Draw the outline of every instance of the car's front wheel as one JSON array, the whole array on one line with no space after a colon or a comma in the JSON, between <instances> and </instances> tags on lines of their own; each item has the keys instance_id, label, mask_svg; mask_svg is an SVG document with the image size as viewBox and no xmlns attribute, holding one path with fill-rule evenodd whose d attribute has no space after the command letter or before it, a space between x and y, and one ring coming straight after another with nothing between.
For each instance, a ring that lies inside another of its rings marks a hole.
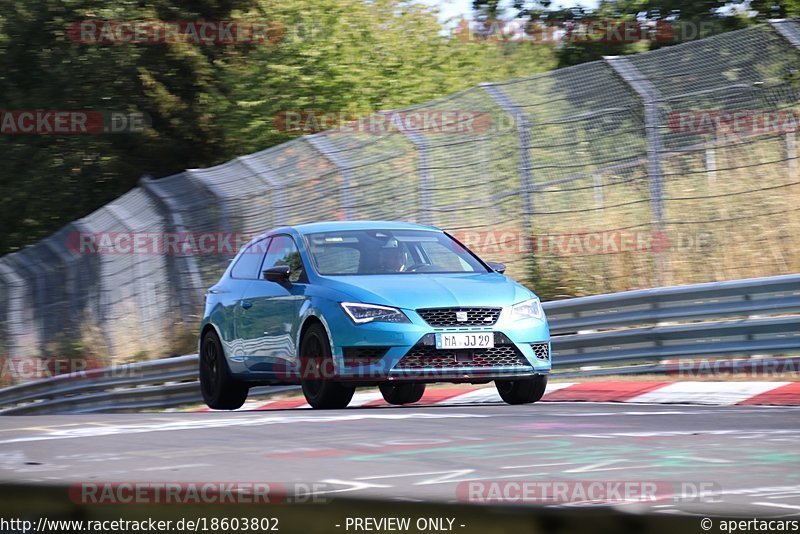
<instances>
[{"instance_id":1,"label":"car's front wheel","mask_svg":"<svg viewBox=\"0 0 800 534\"><path fill-rule=\"evenodd\" d=\"M346 386L338 382L334 381L331 348L325 329L321 324L315 323L306 330L301 341L300 352L300 359L302 376L301 381L303 393L309 405L317 409L335 409L347 407L355 392L355 388Z\"/></svg>"},{"instance_id":2,"label":"car's front wheel","mask_svg":"<svg viewBox=\"0 0 800 534\"><path fill-rule=\"evenodd\" d=\"M248 395L249 388L246 384L232 377L219 339L215 332L210 331L203 338L201 344L201 351L199 357L199 374L201 390L204 401L210 408L218 410L232 410L242 407Z\"/></svg>"},{"instance_id":3,"label":"car's front wheel","mask_svg":"<svg viewBox=\"0 0 800 534\"><path fill-rule=\"evenodd\" d=\"M383 383L379 385L381 394L386 402L393 405L400 405L418 402L422 397L425 391L425 383L407 383L403 384Z\"/></svg>"},{"instance_id":4,"label":"car's front wheel","mask_svg":"<svg viewBox=\"0 0 800 534\"><path fill-rule=\"evenodd\" d=\"M545 391L548 380L548 375L537 375L532 378L508 380L496 380L495 384L499 394L503 401L512 405L533 403L541 399Z\"/></svg>"}]
</instances>

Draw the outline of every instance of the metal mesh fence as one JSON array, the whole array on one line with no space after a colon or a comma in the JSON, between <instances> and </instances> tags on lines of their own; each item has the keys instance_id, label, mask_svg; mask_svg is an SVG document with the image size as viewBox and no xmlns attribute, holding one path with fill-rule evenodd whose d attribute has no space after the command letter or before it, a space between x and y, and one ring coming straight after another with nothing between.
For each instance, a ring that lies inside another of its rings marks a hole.
<instances>
[{"instance_id":1,"label":"metal mesh fence","mask_svg":"<svg viewBox=\"0 0 800 534\"><path fill-rule=\"evenodd\" d=\"M0 349L14 359L47 356L77 347L119 359L187 350L202 309L203 293L219 276L242 241L273 226L321 220L396 219L436 225L450 231L486 259L506 262L511 276L527 283L546 298L795 272L800 264L796 235L800 229L800 197L795 126L800 66L800 27L793 21L779 21L643 54L613 58L501 83L486 84L428 103L367 118L358 128L350 125L308 136L207 169L191 170L165 178L143 177L138 188L32 247L0 259ZM180 245L141 253L83 251L83 236L114 238L142 234L169 235ZM193 243L209 237L216 245L210 254L184 244L188 235Z\"/></svg>"}]
</instances>

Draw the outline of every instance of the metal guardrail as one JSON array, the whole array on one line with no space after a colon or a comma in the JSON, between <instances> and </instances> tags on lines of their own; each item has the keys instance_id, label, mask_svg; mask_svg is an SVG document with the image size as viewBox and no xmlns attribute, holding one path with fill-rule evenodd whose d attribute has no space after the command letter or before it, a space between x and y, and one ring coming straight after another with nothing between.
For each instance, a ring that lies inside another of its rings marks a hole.
<instances>
[{"instance_id":1,"label":"metal guardrail","mask_svg":"<svg viewBox=\"0 0 800 534\"><path fill-rule=\"evenodd\" d=\"M132 409L150 407L166 407L202 401L197 380L197 354L179 357L67 374L21 384L0 390L0 406L6 407L0 413L6 414L74 413Z\"/></svg>"},{"instance_id":2,"label":"metal guardrail","mask_svg":"<svg viewBox=\"0 0 800 534\"><path fill-rule=\"evenodd\" d=\"M641 290L556 301L544 303L553 336L554 367L556 376L574 377L610 374L669 373L674 366L657 362L662 358L790 353L800 351L800 275L782 276ZM13 386L0 391L0 414L81 413L161 408L202 402L197 379L197 355L184 356L60 376ZM293 390L298 386L253 388L250 395L261 396ZM630 365L587 370L559 369L610 362Z\"/></svg>"},{"instance_id":3,"label":"metal guardrail","mask_svg":"<svg viewBox=\"0 0 800 534\"><path fill-rule=\"evenodd\" d=\"M706 356L785 353L800 350L800 274L640 290L544 303L544 307L550 320L553 339L554 362L558 367L613 362L641 362L645 360Z\"/></svg>"}]
</instances>

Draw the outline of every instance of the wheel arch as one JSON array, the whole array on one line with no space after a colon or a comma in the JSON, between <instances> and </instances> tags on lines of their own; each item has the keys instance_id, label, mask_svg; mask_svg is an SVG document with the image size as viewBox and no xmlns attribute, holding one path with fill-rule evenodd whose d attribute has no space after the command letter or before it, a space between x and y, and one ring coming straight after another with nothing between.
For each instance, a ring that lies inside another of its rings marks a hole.
<instances>
[{"instance_id":1,"label":"wheel arch","mask_svg":"<svg viewBox=\"0 0 800 534\"><path fill-rule=\"evenodd\" d=\"M298 336L296 344L296 356L299 361L300 355L300 351L303 337L310 326L314 324L321 324L326 333L332 354L334 357L334 363L336 359L332 333L328 324L322 316L313 312L309 312L303 320L301 326L298 330Z\"/></svg>"},{"instance_id":2,"label":"wheel arch","mask_svg":"<svg viewBox=\"0 0 800 534\"><path fill-rule=\"evenodd\" d=\"M198 337L198 354L200 353L202 346L202 341L208 333L213 331L219 339L223 349L224 354L224 345L222 336L221 336L218 328L213 323L209 322L202 326L200 333Z\"/></svg>"}]
</instances>

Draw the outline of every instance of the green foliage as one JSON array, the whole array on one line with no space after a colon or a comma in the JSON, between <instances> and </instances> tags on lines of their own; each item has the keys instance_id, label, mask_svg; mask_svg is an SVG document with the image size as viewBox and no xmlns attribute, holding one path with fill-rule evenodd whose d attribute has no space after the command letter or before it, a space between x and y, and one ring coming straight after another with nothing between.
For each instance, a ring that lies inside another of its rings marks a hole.
<instances>
[{"instance_id":1,"label":"green foliage","mask_svg":"<svg viewBox=\"0 0 800 534\"><path fill-rule=\"evenodd\" d=\"M5 2L0 5L0 89L3 110L101 110L146 113L154 125L142 135L0 135L4 165L0 173L0 252L8 252L42 238L68 222L85 215L130 189L142 174L166 175L189 167L207 165L218 161L223 150L225 136L214 122L208 103L226 92L226 83L213 64L224 51L191 46L82 44L72 41L67 33L71 23L89 19L114 20L173 20L230 17L233 2L193 1L191 9L178 8L166 2L152 2L146 6L137 2L102 2L67 0L56 3L40 0L33 2ZM249 0L235 4L250 5Z\"/></svg>"},{"instance_id":2,"label":"green foliage","mask_svg":"<svg viewBox=\"0 0 800 534\"><path fill-rule=\"evenodd\" d=\"M297 135L280 131L272 119L281 112L300 110L362 114L423 102L482 82L526 75L555 68L554 53L550 47L463 41L444 34L433 9L408 0L217 0L125 2L106 0L33 1L0 3L0 110L101 110L145 113L153 122L144 134L68 135L0 135L4 164L0 171L0 254L16 250L97 209L134 186L141 175L165 176L188 168L210 166L240 155L269 147ZM279 22L286 31L277 43L241 45L151 44L79 44L68 37L69 24L88 20L250 20Z\"/></svg>"},{"instance_id":3,"label":"green foliage","mask_svg":"<svg viewBox=\"0 0 800 534\"><path fill-rule=\"evenodd\" d=\"M601 59L605 56L632 54L693 40L745 27L762 18L782 17L800 13L800 3L795 0L752 2L744 0L727 1L709 0L601 0L595 10L578 5L571 7L553 7L550 1L532 1L516 0L509 9L502 9L495 0L474 0L473 5L476 19L526 19L532 21L548 21L552 24L577 21L602 21L611 24L636 21L663 22L669 24L672 31L670 37L636 41L626 43L603 39L601 34L592 39L568 39L558 44L555 51L559 68Z\"/></svg>"}]
</instances>

